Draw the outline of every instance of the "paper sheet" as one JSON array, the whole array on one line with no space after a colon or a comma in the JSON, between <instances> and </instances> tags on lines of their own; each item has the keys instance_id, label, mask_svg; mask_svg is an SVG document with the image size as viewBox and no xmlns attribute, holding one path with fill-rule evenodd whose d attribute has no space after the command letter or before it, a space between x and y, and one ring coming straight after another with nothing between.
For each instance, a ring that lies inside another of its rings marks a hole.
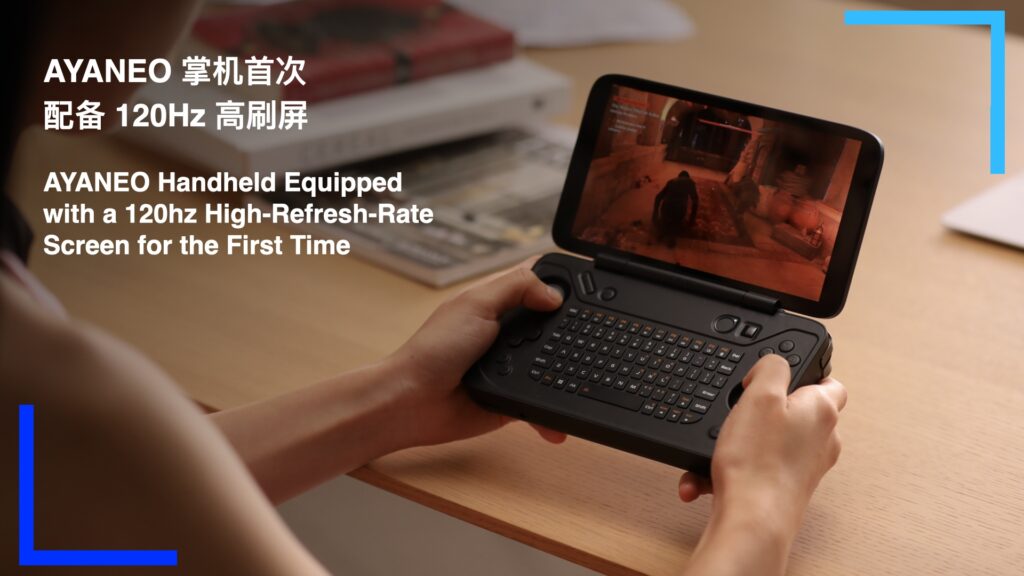
<instances>
[{"instance_id":1,"label":"paper sheet","mask_svg":"<svg viewBox=\"0 0 1024 576\"><path fill-rule=\"evenodd\" d=\"M559 47L618 42L643 42L677 40L691 36L696 31L693 23L681 8L664 0L449 0L449 3L514 31L520 45L536 47Z\"/></svg>"}]
</instances>

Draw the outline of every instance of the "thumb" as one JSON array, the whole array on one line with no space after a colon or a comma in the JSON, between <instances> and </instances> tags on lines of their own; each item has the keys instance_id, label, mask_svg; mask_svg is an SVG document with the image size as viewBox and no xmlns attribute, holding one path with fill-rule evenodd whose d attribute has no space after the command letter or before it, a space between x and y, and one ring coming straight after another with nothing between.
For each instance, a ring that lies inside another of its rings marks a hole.
<instances>
[{"instance_id":1,"label":"thumb","mask_svg":"<svg viewBox=\"0 0 1024 576\"><path fill-rule=\"evenodd\" d=\"M775 354L768 354L761 358L751 369L743 379L744 395L756 395L775 396L785 400L790 382L792 376L788 362L780 356Z\"/></svg>"},{"instance_id":2,"label":"thumb","mask_svg":"<svg viewBox=\"0 0 1024 576\"><path fill-rule=\"evenodd\" d=\"M540 280L529 267L519 266L506 273L471 288L459 297L480 317L497 320L504 312L521 305L537 311L551 311L562 305L562 297L560 293Z\"/></svg>"}]
</instances>

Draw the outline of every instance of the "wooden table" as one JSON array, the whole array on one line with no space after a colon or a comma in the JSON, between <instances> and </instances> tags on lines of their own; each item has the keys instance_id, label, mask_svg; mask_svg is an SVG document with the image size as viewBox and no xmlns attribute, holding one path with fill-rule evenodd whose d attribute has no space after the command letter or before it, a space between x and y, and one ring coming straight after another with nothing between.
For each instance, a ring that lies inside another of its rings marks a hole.
<instances>
[{"instance_id":1,"label":"wooden table","mask_svg":"<svg viewBox=\"0 0 1024 576\"><path fill-rule=\"evenodd\" d=\"M886 143L887 161L848 305L841 317L826 322L835 338L834 374L846 382L852 396L840 425L846 446L840 463L821 485L793 550L792 574L1022 574L1024 565L1024 254L943 231L938 219L946 209L999 180L988 174L988 35L980 29L843 27L843 9L866 6L828 0L725 1L685 2L698 27L698 36L675 44L629 45L528 52L533 58L572 77L577 84L572 110L561 119L577 123L588 85L603 72L624 72L849 123L877 132ZM101 325L155 357L199 402L219 409L281 393L381 357L398 345L445 295L351 258L307 257L160 258L46 257L36 254L33 268L77 316ZM587 566L606 572L671 574L684 567L708 517L708 501L683 506L675 497L678 470L576 439L560 447L546 445L521 424L488 436L446 446L411 450L389 456L354 473L356 477L426 505ZM38 192L48 169L172 169L174 163L110 139L72 139L36 133L27 136L14 184L30 207L58 199ZM1024 77L1020 73L1024 40L1008 40L1008 171L1024 170ZM103 195L94 204L128 202L122 195ZM277 232L268 226L256 226L249 233Z\"/></svg>"}]
</instances>

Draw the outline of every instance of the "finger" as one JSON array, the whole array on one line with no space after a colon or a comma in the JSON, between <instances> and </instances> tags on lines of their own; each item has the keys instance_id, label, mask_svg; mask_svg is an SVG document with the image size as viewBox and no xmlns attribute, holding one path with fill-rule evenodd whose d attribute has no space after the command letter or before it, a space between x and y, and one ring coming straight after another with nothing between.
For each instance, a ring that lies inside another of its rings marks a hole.
<instances>
[{"instance_id":1,"label":"finger","mask_svg":"<svg viewBox=\"0 0 1024 576\"><path fill-rule=\"evenodd\" d=\"M832 400L838 411L842 411L846 406L848 398L848 393L844 385L836 379L830 377L823 380L818 384L826 395Z\"/></svg>"},{"instance_id":2,"label":"finger","mask_svg":"<svg viewBox=\"0 0 1024 576\"><path fill-rule=\"evenodd\" d=\"M692 502L704 494L711 493L711 485L708 479L690 472L686 472L680 479L679 486L679 498L685 502Z\"/></svg>"},{"instance_id":3,"label":"finger","mask_svg":"<svg viewBox=\"0 0 1024 576\"><path fill-rule=\"evenodd\" d=\"M833 406L837 412L842 410L845 406L847 402L847 392L845 388L839 381L832 378L826 378L820 384L804 386L794 392L791 398L798 401L808 399L814 395L823 398Z\"/></svg>"},{"instance_id":4,"label":"finger","mask_svg":"<svg viewBox=\"0 0 1024 576\"><path fill-rule=\"evenodd\" d=\"M534 428L543 439L553 444L560 444L565 442L567 438L566 434L549 428L531 423L530 425Z\"/></svg>"},{"instance_id":5,"label":"finger","mask_svg":"<svg viewBox=\"0 0 1024 576\"><path fill-rule=\"evenodd\" d=\"M562 297L560 293L543 282L528 268L520 266L480 285L471 288L461 295L461 300L471 306L477 314L488 319L497 319L505 312L517 306L524 306L531 309L543 311L553 310L562 304Z\"/></svg>"},{"instance_id":6,"label":"finger","mask_svg":"<svg viewBox=\"0 0 1024 576\"><path fill-rule=\"evenodd\" d=\"M786 397L791 378L791 372L788 362L779 355L769 354L763 357L755 364L744 378L743 383L745 390L744 395L754 394L759 395L772 395Z\"/></svg>"}]
</instances>

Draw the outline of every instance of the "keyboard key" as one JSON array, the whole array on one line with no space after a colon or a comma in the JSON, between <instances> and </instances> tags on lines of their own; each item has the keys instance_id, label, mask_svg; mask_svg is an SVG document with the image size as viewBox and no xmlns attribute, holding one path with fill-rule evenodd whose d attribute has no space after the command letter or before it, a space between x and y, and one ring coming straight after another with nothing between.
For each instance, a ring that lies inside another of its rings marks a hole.
<instances>
[{"instance_id":1,"label":"keyboard key","mask_svg":"<svg viewBox=\"0 0 1024 576\"><path fill-rule=\"evenodd\" d=\"M631 411L638 411L645 401L641 398L633 395L627 394L611 389L585 384L579 388L579 396L589 398L624 408Z\"/></svg>"},{"instance_id":2,"label":"keyboard key","mask_svg":"<svg viewBox=\"0 0 1024 576\"><path fill-rule=\"evenodd\" d=\"M642 404L641 412L648 415L652 414L657 407L657 402L649 401Z\"/></svg>"},{"instance_id":3,"label":"keyboard key","mask_svg":"<svg viewBox=\"0 0 1024 576\"><path fill-rule=\"evenodd\" d=\"M719 365L717 370L719 373L727 376L732 375L735 369L735 365L723 363Z\"/></svg>"},{"instance_id":4,"label":"keyboard key","mask_svg":"<svg viewBox=\"0 0 1024 576\"><path fill-rule=\"evenodd\" d=\"M698 396L709 401L712 401L716 399L718 395L718 391L714 388L702 387L696 392Z\"/></svg>"},{"instance_id":5,"label":"keyboard key","mask_svg":"<svg viewBox=\"0 0 1024 576\"><path fill-rule=\"evenodd\" d=\"M695 399L691 402L690 409L701 414L705 414L710 408L710 403L704 400Z\"/></svg>"},{"instance_id":6,"label":"keyboard key","mask_svg":"<svg viewBox=\"0 0 1024 576\"><path fill-rule=\"evenodd\" d=\"M701 420L702 416L698 414L692 412L688 412L678 421L682 424L692 424L697 422Z\"/></svg>"},{"instance_id":7,"label":"keyboard key","mask_svg":"<svg viewBox=\"0 0 1024 576\"><path fill-rule=\"evenodd\" d=\"M542 378L544 371L538 368L531 368L528 374L531 379L538 381Z\"/></svg>"},{"instance_id":8,"label":"keyboard key","mask_svg":"<svg viewBox=\"0 0 1024 576\"><path fill-rule=\"evenodd\" d=\"M666 420L672 422L677 422L683 414L683 410L676 408L672 408L667 415Z\"/></svg>"},{"instance_id":9,"label":"keyboard key","mask_svg":"<svg viewBox=\"0 0 1024 576\"><path fill-rule=\"evenodd\" d=\"M691 396L681 396L678 400L676 404L679 408L685 409L689 406L692 400Z\"/></svg>"},{"instance_id":10,"label":"keyboard key","mask_svg":"<svg viewBox=\"0 0 1024 576\"><path fill-rule=\"evenodd\" d=\"M741 352L735 351L730 353L728 358L730 362L737 363L741 361L744 354Z\"/></svg>"},{"instance_id":11,"label":"keyboard key","mask_svg":"<svg viewBox=\"0 0 1024 576\"><path fill-rule=\"evenodd\" d=\"M553 384L555 380L554 374L550 373L544 373L540 381L544 385L549 386Z\"/></svg>"},{"instance_id":12,"label":"keyboard key","mask_svg":"<svg viewBox=\"0 0 1024 576\"><path fill-rule=\"evenodd\" d=\"M664 404L660 404L655 410L653 414L655 418L662 419L669 413L670 407Z\"/></svg>"}]
</instances>

